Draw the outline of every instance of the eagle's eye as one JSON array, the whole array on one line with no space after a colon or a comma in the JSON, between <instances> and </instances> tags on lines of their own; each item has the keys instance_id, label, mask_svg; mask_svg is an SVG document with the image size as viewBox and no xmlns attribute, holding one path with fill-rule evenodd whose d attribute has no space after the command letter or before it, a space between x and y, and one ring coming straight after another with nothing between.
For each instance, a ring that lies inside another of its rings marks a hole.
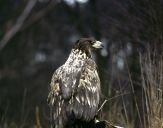
<instances>
[{"instance_id":1,"label":"eagle's eye","mask_svg":"<svg viewBox=\"0 0 163 128\"><path fill-rule=\"evenodd\" d=\"M95 44L96 41L95 40L93 41L90 42L91 45Z\"/></svg>"}]
</instances>

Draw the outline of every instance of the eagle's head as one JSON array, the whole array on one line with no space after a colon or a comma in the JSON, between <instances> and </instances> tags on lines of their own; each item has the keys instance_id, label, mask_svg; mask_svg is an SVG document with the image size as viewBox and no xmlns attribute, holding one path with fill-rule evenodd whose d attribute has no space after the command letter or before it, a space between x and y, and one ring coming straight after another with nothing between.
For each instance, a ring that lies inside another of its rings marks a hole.
<instances>
[{"instance_id":1,"label":"eagle's head","mask_svg":"<svg viewBox=\"0 0 163 128\"><path fill-rule=\"evenodd\" d=\"M89 57L91 56L92 51L96 50L97 49L102 49L103 47L103 46L102 42L98 41L94 40L96 39L88 38L82 38L78 40L77 40L73 47L73 49L78 50L84 53Z\"/></svg>"}]
</instances>

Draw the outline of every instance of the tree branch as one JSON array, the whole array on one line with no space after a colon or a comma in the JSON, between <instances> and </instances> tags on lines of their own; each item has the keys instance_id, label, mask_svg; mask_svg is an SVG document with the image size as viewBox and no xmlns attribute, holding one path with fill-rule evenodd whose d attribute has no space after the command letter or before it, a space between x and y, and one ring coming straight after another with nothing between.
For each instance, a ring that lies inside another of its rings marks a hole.
<instances>
[{"instance_id":1,"label":"tree branch","mask_svg":"<svg viewBox=\"0 0 163 128\"><path fill-rule=\"evenodd\" d=\"M53 1L49 3L46 8L41 10L35 14L34 14L30 17L30 21L27 21L25 25L24 23L24 25L21 29L20 31L22 31L29 27L39 20L43 17L50 11L53 9L54 9L54 7L56 4L57 3L56 0L51 0Z\"/></svg>"},{"instance_id":2,"label":"tree branch","mask_svg":"<svg viewBox=\"0 0 163 128\"><path fill-rule=\"evenodd\" d=\"M4 36L0 42L0 51L4 48L12 37L18 32L19 32L19 31L21 28L24 22L28 16L35 5L37 1L38 0L29 0L29 1L24 9L22 13L17 20L15 24Z\"/></svg>"}]
</instances>

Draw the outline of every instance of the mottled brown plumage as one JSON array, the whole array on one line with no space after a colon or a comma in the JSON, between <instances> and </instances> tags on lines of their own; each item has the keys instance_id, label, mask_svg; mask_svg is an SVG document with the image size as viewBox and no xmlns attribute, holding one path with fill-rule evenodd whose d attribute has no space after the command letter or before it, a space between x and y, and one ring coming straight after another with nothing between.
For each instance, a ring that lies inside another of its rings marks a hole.
<instances>
[{"instance_id":1,"label":"mottled brown plumage","mask_svg":"<svg viewBox=\"0 0 163 128\"><path fill-rule=\"evenodd\" d=\"M50 106L52 110L52 121L55 125L52 127L58 128L62 128L73 127L75 124L75 122L83 122L88 123L92 121L96 115L97 114L100 97L101 90L100 89L100 80L97 72L97 68L96 64L92 58L91 59L91 54L94 49L97 49L102 48L102 43L89 38L82 38L75 43L71 52L66 62L54 72L51 82L50 87L50 91L48 97L48 103Z\"/></svg>"}]
</instances>

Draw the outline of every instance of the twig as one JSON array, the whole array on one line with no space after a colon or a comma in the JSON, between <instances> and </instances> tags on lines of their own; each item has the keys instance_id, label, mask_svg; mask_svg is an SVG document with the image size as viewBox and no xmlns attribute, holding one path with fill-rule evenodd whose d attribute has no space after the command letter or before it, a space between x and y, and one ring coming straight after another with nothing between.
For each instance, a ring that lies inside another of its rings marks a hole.
<instances>
[{"instance_id":1,"label":"twig","mask_svg":"<svg viewBox=\"0 0 163 128\"><path fill-rule=\"evenodd\" d=\"M38 21L43 17L49 12L53 9L54 9L54 7L56 4L57 3L56 0L52 0L47 6L47 7L34 14L30 17L30 21L27 21L25 25L22 27L20 31L24 30L32 25L36 22Z\"/></svg>"},{"instance_id":2,"label":"twig","mask_svg":"<svg viewBox=\"0 0 163 128\"><path fill-rule=\"evenodd\" d=\"M135 91L134 88L134 84L132 80L131 73L129 69L129 66L127 62L126 61L127 69L128 73L130 82L131 84L131 89L133 94L133 98L135 103L137 112L138 112L138 116L140 123L141 126L143 126L143 124L141 118L140 112L138 104L136 97Z\"/></svg>"},{"instance_id":3,"label":"twig","mask_svg":"<svg viewBox=\"0 0 163 128\"><path fill-rule=\"evenodd\" d=\"M19 32L19 31L21 28L24 22L28 16L35 5L37 1L38 0L29 0L29 1L24 9L22 13L17 20L15 24L4 36L0 42L0 51L4 48L12 37L18 32Z\"/></svg>"},{"instance_id":4,"label":"twig","mask_svg":"<svg viewBox=\"0 0 163 128\"><path fill-rule=\"evenodd\" d=\"M115 96L111 98L106 99L102 104L98 110L97 114L100 110L101 110L106 103L107 102L121 96L125 95L130 94L129 91L128 93L120 94Z\"/></svg>"},{"instance_id":5,"label":"twig","mask_svg":"<svg viewBox=\"0 0 163 128\"><path fill-rule=\"evenodd\" d=\"M27 92L27 88L24 89L24 90L22 103L21 114L21 120L22 124L21 122L21 128L24 126L26 120L27 114L25 116L25 108L26 98ZM24 118L23 119L23 117L24 117Z\"/></svg>"},{"instance_id":6,"label":"twig","mask_svg":"<svg viewBox=\"0 0 163 128\"><path fill-rule=\"evenodd\" d=\"M106 120L104 120L107 124L108 126L112 126L114 128L125 128L123 127L114 125L110 122Z\"/></svg>"},{"instance_id":7,"label":"twig","mask_svg":"<svg viewBox=\"0 0 163 128\"><path fill-rule=\"evenodd\" d=\"M105 100L102 104L98 110L98 113L100 111L108 100Z\"/></svg>"},{"instance_id":8,"label":"twig","mask_svg":"<svg viewBox=\"0 0 163 128\"><path fill-rule=\"evenodd\" d=\"M36 120L36 128L42 128L41 125L40 121L39 108L40 107L36 106L36 114L35 112Z\"/></svg>"}]
</instances>

